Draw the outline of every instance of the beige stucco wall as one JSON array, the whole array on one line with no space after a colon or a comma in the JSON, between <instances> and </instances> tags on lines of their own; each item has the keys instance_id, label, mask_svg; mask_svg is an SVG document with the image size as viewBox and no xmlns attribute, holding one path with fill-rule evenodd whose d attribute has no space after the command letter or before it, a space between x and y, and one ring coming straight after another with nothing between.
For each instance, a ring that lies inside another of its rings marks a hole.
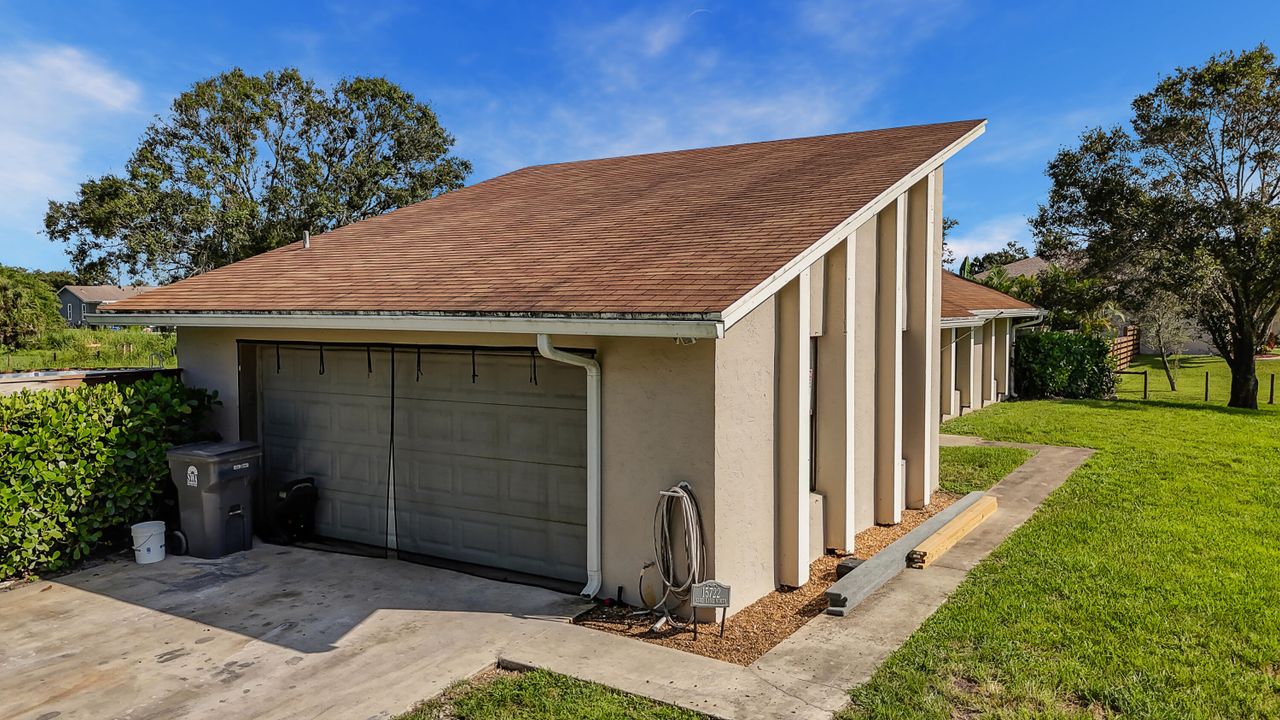
<instances>
[{"instance_id":1,"label":"beige stucco wall","mask_svg":"<svg viewBox=\"0 0 1280 720\"><path fill-rule=\"evenodd\" d=\"M939 370L940 353L938 346L939 285L941 268L940 243L936 242L933 224L931 184L927 179L914 184L907 193L907 319L902 351L903 393L903 441L902 456L906 459L905 502L907 507L919 508L928 504L936 480Z\"/></svg>"},{"instance_id":2,"label":"beige stucco wall","mask_svg":"<svg viewBox=\"0 0 1280 720\"><path fill-rule=\"evenodd\" d=\"M775 473L775 300L769 299L732 327L715 344L715 526L723 530L715 545L714 565L717 570L716 579L733 587L731 613L775 589L777 578L774 546L777 527Z\"/></svg>"},{"instance_id":3,"label":"beige stucco wall","mask_svg":"<svg viewBox=\"0 0 1280 720\"><path fill-rule=\"evenodd\" d=\"M851 240L853 246L848 253L854 260L847 274L853 288L848 313L850 320L848 361L852 367L851 413L848 422L849 440L852 458L846 462L853 470L853 521L855 533L875 524L876 460L877 417L876 413L877 385L877 320L878 270L877 263L878 241L877 219L873 217L857 229Z\"/></svg>"},{"instance_id":4,"label":"beige stucco wall","mask_svg":"<svg viewBox=\"0 0 1280 720\"><path fill-rule=\"evenodd\" d=\"M956 344L955 340L957 332L956 328L948 328L940 331L941 360L939 389L940 415L943 419L954 417L958 412L958 394L956 388Z\"/></svg>"},{"instance_id":5,"label":"beige stucco wall","mask_svg":"<svg viewBox=\"0 0 1280 720\"><path fill-rule=\"evenodd\" d=\"M847 244L842 242L826 256L825 279L821 301L824 307L822 333L817 342L815 413L815 484L817 492L823 494L822 548L851 548L854 530L848 511L851 506L851 484L846 482L846 443L848 438L846 412L846 362L845 308Z\"/></svg>"},{"instance_id":6,"label":"beige stucco wall","mask_svg":"<svg viewBox=\"0 0 1280 720\"><path fill-rule=\"evenodd\" d=\"M902 348L902 319L899 314L900 298L904 290L904 279L900 269L898 205L890 205L877 217L876 380L875 385L876 429L874 518L877 524L895 524L900 522L905 499L901 464L902 450L902 395L903 389L901 368Z\"/></svg>"},{"instance_id":7,"label":"beige stucco wall","mask_svg":"<svg viewBox=\"0 0 1280 720\"><path fill-rule=\"evenodd\" d=\"M808 578L808 563L804 560L808 544L808 495L807 478L802 478L800 468L802 430L801 425L799 384L801 375L799 346L801 339L800 313L801 309L799 280L793 280L776 294L776 358L775 389L776 433L775 440L776 464L777 534L774 548L778 583L792 587L804 584ZM805 486L803 496L800 491L802 482Z\"/></svg>"},{"instance_id":8,"label":"beige stucco wall","mask_svg":"<svg viewBox=\"0 0 1280 720\"><path fill-rule=\"evenodd\" d=\"M982 354L978 380L978 384L981 400L981 405L974 404L975 409L994 403L996 399L994 392L994 372L996 348L996 336L994 323L989 320L982 325Z\"/></svg>"},{"instance_id":9,"label":"beige stucco wall","mask_svg":"<svg viewBox=\"0 0 1280 720\"><path fill-rule=\"evenodd\" d=\"M992 321L995 342L994 377L996 385L995 399L1000 400L1006 398L1010 392L1008 384L1009 374L1011 342L1010 330L1013 322L1008 318L999 318Z\"/></svg>"},{"instance_id":10,"label":"beige stucco wall","mask_svg":"<svg viewBox=\"0 0 1280 720\"><path fill-rule=\"evenodd\" d=\"M555 336L556 345L569 348L596 348L602 367L602 541L603 597L613 597L619 584L624 586L626 599L636 601L636 580L643 564L652 559L652 517L659 491L684 480L690 482L701 506L708 547L707 571L713 576L717 571L715 468L716 431L715 414L716 343L704 340L692 345L679 345L670 339L606 338ZM405 343L516 346L534 346L534 335L248 329L179 328L178 358L188 384L218 390L222 406L215 412L215 427L227 438L239 437L239 406L236 340Z\"/></svg>"}]
</instances>

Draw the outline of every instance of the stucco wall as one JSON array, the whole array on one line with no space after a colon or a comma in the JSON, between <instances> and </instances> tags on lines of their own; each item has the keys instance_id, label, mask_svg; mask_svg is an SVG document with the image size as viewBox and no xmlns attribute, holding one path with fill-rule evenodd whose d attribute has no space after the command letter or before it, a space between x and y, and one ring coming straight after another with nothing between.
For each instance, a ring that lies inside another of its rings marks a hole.
<instances>
[{"instance_id":1,"label":"stucco wall","mask_svg":"<svg viewBox=\"0 0 1280 720\"><path fill-rule=\"evenodd\" d=\"M715 573L716 498L714 484L715 411L715 343L704 340L692 345L678 345L670 339L607 338L558 336L553 339L559 347L597 349L603 371L602 424L603 474L602 559L604 581L601 596L612 597L621 584L627 600L636 601L636 579L643 564L652 559L652 518L659 491L683 480L690 482L701 505L708 544L708 572ZM435 333L383 331L311 331L259 329L181 328L178 332L178 360L188 384L217 390L222 404L213 418L217 429L227 438L238 438L240 406L237 367L237 340L261 341L379 342L383 343L534 346L534 335Z\"/></svg>"},{"instance_id":2,"label":"stucco wall","mask_svg":"<svg viewBox=\"0 0 1280 720\"><path fill-rule=\"evenodd\" d=\"M843 242L826 255L826 276L821 300L824 307L822 334L817 341L815 411L815 490L824 495L823 548L848 548L853 542L853 527L850 522L846 528L846 512L851 505L846 478L846 372L845 299L847 246Z\"/></svg>"},{"instance_id":3,"label":"stucco wall","mask_svg":"<svg viewBox=\"0 0 1280 720\"><path fill-rule=\"evenodd\" d=\"M723 531L715 546L714 563L717 579L733 587L731 613L773 590L777 582L774 546L776 530L775 445L775 301L771 298L726 331L725 337L715 342L715 493L715 526Z\"/></svg>"},{"instance_id":4,"label":"stucco wall","mask_svg":"<svg viewBox=\"0 0 1280 720\"><path fill-rule=\"evenodd\" d=\"M808 488L805 480L804 504L798 491L801 481L799 469L801 446L799 380L802 370L799 366L800 320L800 292L798 280L794 280L776 294L776 371L775 375L776 411L775 451L776 455L777 539L774 545L779 584L797 587L807 581L808 565L802 558L808 545L808 531L802 527L801 511L808 517Z\"/></svg>"},{"instance_id":5,"label":"stucco wall","mask_svg":"<svg viewBox=\"0 0 1280 720\"><path fill-rule=\"evenodd\" d=\"M852 448L853 496L855 533L875 524L875 515L877 344L877 313L876 300L878 292L877 243L877 220L873 217L856 230L850 255L854 260L849 277L853 287L852 305L848 312L851 319L849 327L853 335L853 348L850 352L854 401L849 438Z\"/></svg>"}]
</instances>

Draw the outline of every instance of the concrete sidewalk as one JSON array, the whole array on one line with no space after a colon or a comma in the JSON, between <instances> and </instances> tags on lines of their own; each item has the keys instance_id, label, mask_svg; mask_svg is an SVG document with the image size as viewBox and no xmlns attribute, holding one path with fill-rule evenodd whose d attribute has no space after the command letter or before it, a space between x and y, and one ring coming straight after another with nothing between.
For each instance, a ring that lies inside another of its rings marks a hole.
<instances>
[{"instance_id":1,"label":"concrete sidewalk","mask_svg":"<svg viewBox=\"0 0 1280 720\"><path fill-rule=\"evenodd\" d=\"M999 500L999 511L926 570L905 570L843 618L821 614L748 668L581 627L550 627L540 636L510 646L500 661L509 666L543 669L577 677L728 720L751 718L827 718L848 703L848 690L867 681L878 666L912 634L947 599L971 569L1032 515L1039 504L1092 454L1092 450L1038 445L1016 445L955 436L942 436L943 445L1016 446L1034 450L1037 454L990 490Z\"/></svg>"},{"instance_id":2,"label":"concrete sidewalk","mask_svg":"<svg viewBox=\"0 0 1280 720\"><path fill-rule=\"evenodd\" d=\"M876 669L895 650L949 597L974 567L1029 518L1044 499L1094 453L1091 449L993 442L969 437L942 435L943 446L974 445L1021 447L1037 453L988 492L1000 502L998 511L930 567L922 570L908 569L877 591L844 618L821 615L761 658L753 667L795 678L802 681L844 691L868 681Z\"/></svg>"}]
</instances>

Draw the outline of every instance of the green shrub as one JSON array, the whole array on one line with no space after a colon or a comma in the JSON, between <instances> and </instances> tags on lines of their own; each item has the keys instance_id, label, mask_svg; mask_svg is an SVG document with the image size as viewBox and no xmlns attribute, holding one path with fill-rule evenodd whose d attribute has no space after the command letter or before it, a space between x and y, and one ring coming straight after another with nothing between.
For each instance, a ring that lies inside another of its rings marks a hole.
<instances>
[{"instance_id":1,"label":"green shrub","mask_svg":"<svg viewBox=\"0 0 1280 720\"><path fill-rule=\"evenodd\" d=\"M129 525L149 517L168 478L166 451L171 445L197 440L215 397L206 391L188 388L174 377L159 376L127 385L110 383L57 390L27 391L0 398L0 579L41 571L59 570L81 559L100 546L113 544L126 537Z\"/></svg>"},{"instance_id":2,"label":"green shrub","mask_svg":"<svg viewBox=\"0 0 1280 720\"><path fill-rule=\"evenodd\" d=\"M1022 398L1106 398L1114 393L1117 378L1113 361L1110 357L1110 343L1102 337L1087 334L1049 331L1024 335L1018 338L1013 364L1016 394Z\"/></svg>"}]
</instances>

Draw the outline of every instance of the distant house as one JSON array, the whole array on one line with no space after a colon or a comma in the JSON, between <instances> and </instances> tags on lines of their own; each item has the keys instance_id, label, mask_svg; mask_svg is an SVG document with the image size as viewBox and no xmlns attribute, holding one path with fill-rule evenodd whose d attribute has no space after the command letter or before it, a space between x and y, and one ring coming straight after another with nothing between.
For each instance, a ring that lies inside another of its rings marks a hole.
<instances>
[{"instance_id":1,"label":"distant house","mask_svg":"<svg viewBox=\"0 0 1280 720\"><path fill-rule=\"evenodd\" d=\"M150 286L130 286L100 285L84 286L68 285L58 291L60 313L69 326L74 327L86 326L85 315L96 312L100 306L135 296L154 288Z\"/></svg>"},{"instance_id":2,"label":"distant house","mask_svg":"<svg viewBox=\"0 0 1280 720\"><path fill-rule=\"evenodd\" d=\"M1050 266L1050 262L1038 257L1029 257L1001 266L1010 278L1022 276L1033 277L1037 276ZM985 279L994 269L994 268L975 274L974 278L980 281Z\"/></svg>"}]
</instances>

